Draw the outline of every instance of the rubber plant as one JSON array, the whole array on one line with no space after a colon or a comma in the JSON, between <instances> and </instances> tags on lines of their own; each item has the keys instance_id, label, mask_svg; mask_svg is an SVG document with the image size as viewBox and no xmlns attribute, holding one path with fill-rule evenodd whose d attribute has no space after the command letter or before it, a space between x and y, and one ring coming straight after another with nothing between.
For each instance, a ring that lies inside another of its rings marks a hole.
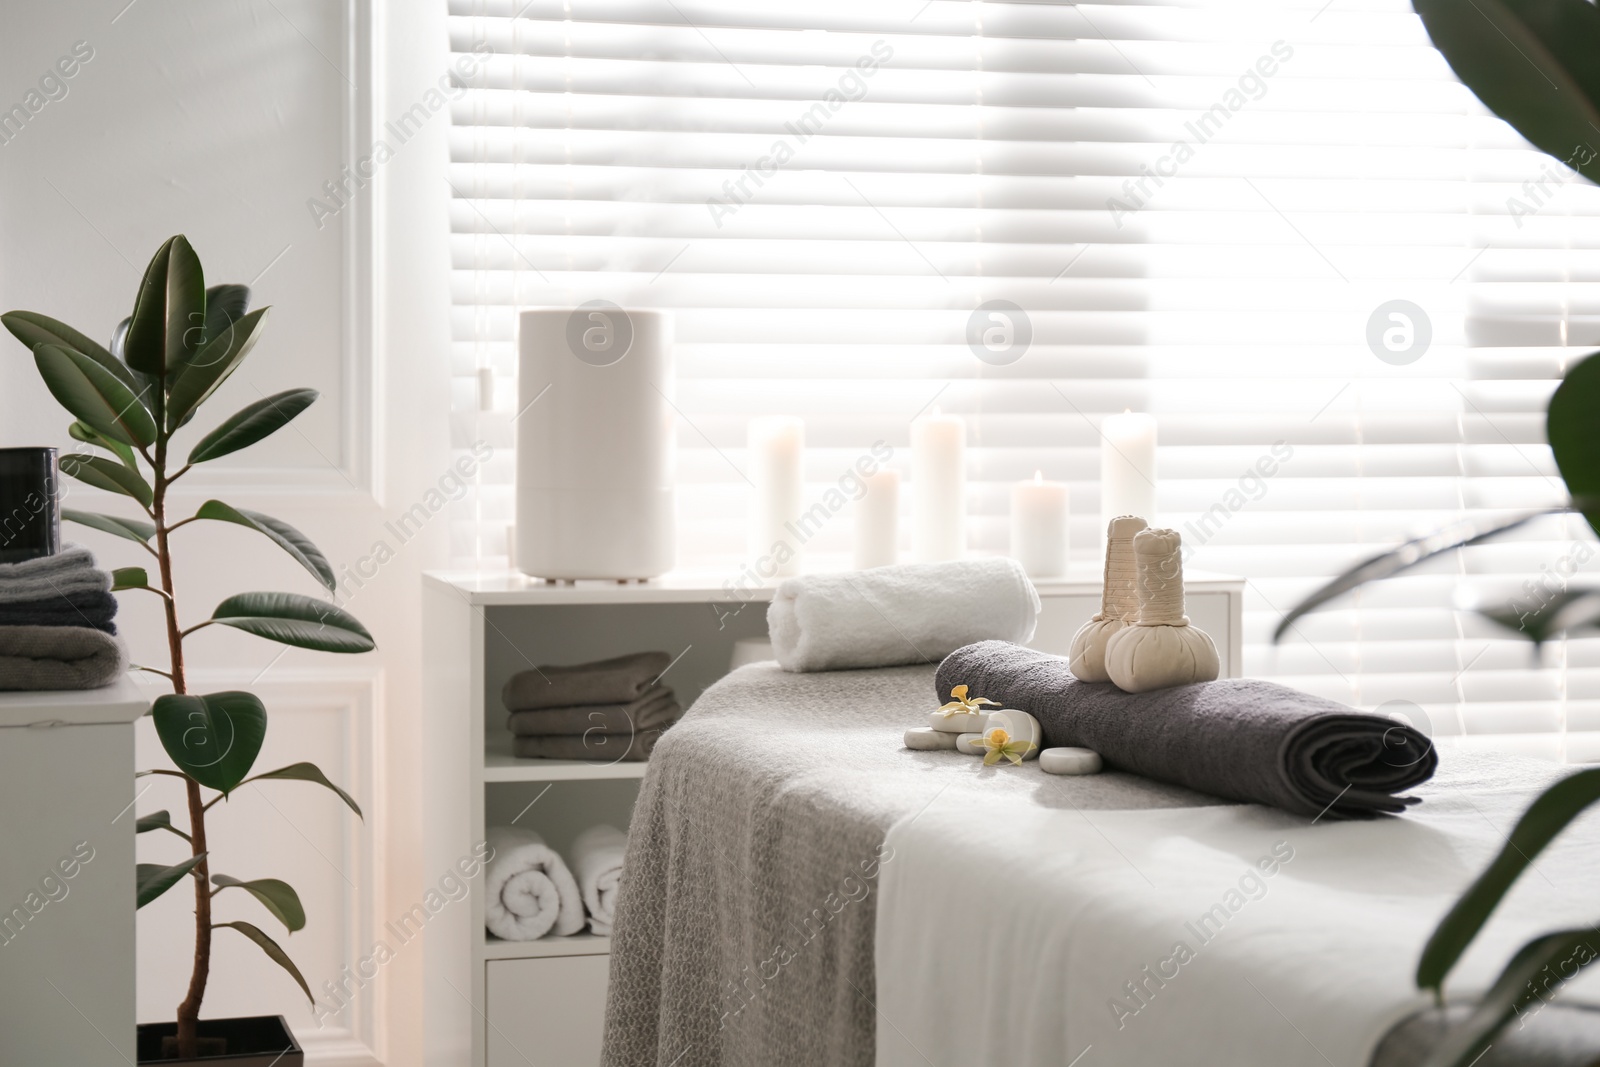
<instances>
[{"instance_id":1,"label":"rubber plant","mask_svg":"<svg viewBox=\"0 0 1600 1067\"><path fill-rule=\"evenodd\" d=\"M1532 143L1590 181L1600 180L1600 8L1588 0L1412 0L1432 40L1459 78L1484 104ZM1368 559L1330 581L1288 612L1273 635L1277 642L1302 615L1371 581L1390 577L1436 556L1503 534L1547 513L1579 510L1596 533L1600 531L1600 353L1594 352L1572 366L1552 396L1547 413L1547 436L1570 499L1566 504L1486 522L1463 521ZM1497 856L1447 913L1426 943L1418 965L1415 982L1442 1002L1445 979L1517 879L1561 830L1600 797L1600 767L1568 775L1541 793L1521 817ZM1479 1059L1507 1024L1600 956L1600 923L1544 934L1520 948L1462 1023L1452 1028L1430 1055L1424 1067L1465 1067ZM1562 632L1595 627L1600 621L1600 591L1568 589L1525 612L1481 608L1483 616L1539 644Z\"/></svg>"},{"instance_id":2,"label":"rubber plant","mask_svg":"<svg viewBox=\"0 0 1600 1067\"><path fill-rule=\"evenodd\" d=\"M130 498L139 517L63 510L63 517L134 543L152 558L154 578L145 565L114 570L113 591L140 590L158 597L164 609L169 668L139 667L169 679L173 691L155 699L151 711L157 734L175 768L138 772L180 778L187 800L187 832L164 810L137 819L139 833L160 830L184 841L189 855L174 864L137 864L137 907L143 907L188 878L194 892L195 934L191 980L177 1012L178 1057L198 1057L197 1025L209 975L213 931L229 929L256 944L312 998L307 981L275 939L242 918L221 922L212 914L218 894L253 898L291 934L306 924L297 891L279 878L241 879L210 869L207 812L245 783L290 780L323 785L360 817L356 801L309 762L251 774L267 728L267 712L260 698L244 690L195 694L190 688L184 642L206 627L225 626L290 646L337 653L372 651L374 639L356 618L320 598L285 592L242 592L224 599L207 618L184 625L173 578L174 544L198 531L183 528L206 522L225 522L256 531L290 556L331 592L336 585L332 566L309 539L281 519L209 499L192 514L174 518L170 490L193 468L251 446L288 424L318 397L314 389L292 389L251 402L190 443L180 463L179 441L202 408L244 361L262 334L269 309L248 310L249 290L241 285L206 286L201 263L185 236L166 240L145 270L131 315L117 327L109 348L46 315L16 310L0 317L7 329L29 349L44 384L74 420L68 433L87 448L60 458L62 472L89 485Z\"/></svg>"}]
</instances>

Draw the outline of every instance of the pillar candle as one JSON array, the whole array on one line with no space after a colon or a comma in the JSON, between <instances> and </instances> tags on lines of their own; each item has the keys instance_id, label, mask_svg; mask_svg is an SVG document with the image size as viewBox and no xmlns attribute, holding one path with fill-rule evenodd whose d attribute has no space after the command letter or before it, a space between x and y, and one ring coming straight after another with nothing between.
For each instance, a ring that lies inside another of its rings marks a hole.
<instances>
[{"instance_id":1,"label":"pillar candle","mask_svg":"<svg viewBox=\"0 0 1600 1067\"><path fill-rule=\"evenodd\" d=\"M1060 577L1066 575L1068 560L1068 520L1069 506L1068 487L1063 483L1043 481L1042 472L1036 471L1033 480L1014 484L1011 495L1010 530L1010 556L1020 562L1030 577Z\"/></svg>"},{"instance_id":2,"label":"pillar candle","mask_svg":"<svg viewBox=\"0 0 1600 1067\"><path fill-rule=\"evenodd\" d=\"M1157 425L1152 415L1126 412L1104 418L1101 430L1101 514L1100 531L1102 544L1110 520L1121 515L1137 516L1154 526L1156 519L1156 455Z\"/></svg>"},{"instance_id":3,"label":"pillar candle","mask_svg":"<svg viewBox=\"0 0 1600 1067\"><path fill-rule=\"evenodd\" d=\"M913 421L911 428L912 458L912 491L914 504L913 553L918 562L933 562L960 559L966 550L965 506L965 423L960 417L942 414L935 408L932 413Z\"/></svg>"},{"instance_id":4,"label":"pillar candle","mask_svg":"<svg viewBox=\"0 0 1600 1067\"><path fill-rule=\"evenodd\" d=\"M855 505L854 567L861 570L898 563L900 476L896 470L880 470L864 478L865 492Z\"/></svg>"},{"instance_id":5,"label":"pillar candle","mask_svg":"<svg viewBox=\"0 0 1600 1067\"><path fill-rule=\"evenodd\" d=\"M757 567L758 573L783 577L793 576L800 572L801 543L789 527L803 512L803 476L804 424L799 418L783 416L753 418L748 425L748 448L750 476L755 488L750 510L749 551L753 564L768 563Z\"/></svg>"}]
</instances>

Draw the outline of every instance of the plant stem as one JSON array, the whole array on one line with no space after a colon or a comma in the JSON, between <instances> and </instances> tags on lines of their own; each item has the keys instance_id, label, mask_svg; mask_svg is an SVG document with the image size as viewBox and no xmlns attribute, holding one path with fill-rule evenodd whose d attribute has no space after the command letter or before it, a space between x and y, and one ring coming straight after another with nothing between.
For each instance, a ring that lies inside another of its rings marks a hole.
<instances>
[{"instance_id":1,"label":"plant stem","mask_svg":"<svg viewBox=\"0 0 1600 1067\"><path fill-rule=\"evenodd\" d=\"M187 690L182 642L183 636L178 620L168 536L171 529L166 520L166 495L170 480L166 474L167 436L163 432L158 438L153 464L154 481L151 513L156 526L156 548L165 612L171 666L170 677L175 694L185 694ZM211 919L208 860L202 859L193 870L196 926L193 968L187 994L177 1010L177 1044L179 1058L198 1057L198 1018L208 979L211 932ZM184 774L190 821L191 855L203 855L206 851L205 810L198 783ZM158 400L156 417L160 426L164 418L163 405Z\"/></svg>"}]
</instances>

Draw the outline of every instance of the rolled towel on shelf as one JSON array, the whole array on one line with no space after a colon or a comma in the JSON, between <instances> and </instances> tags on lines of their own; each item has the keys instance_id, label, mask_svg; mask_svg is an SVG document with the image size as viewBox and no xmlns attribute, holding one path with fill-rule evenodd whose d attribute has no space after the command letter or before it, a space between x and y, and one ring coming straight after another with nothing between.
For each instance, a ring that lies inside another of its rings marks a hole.
<instances>
[{"instance_id":1,"label":"rolled towel on shelf","mask_svg":"<svg viewBox=\"0 0 1600 1067\"><path fill-rule=\"evenodd\" d=\"M639 731L664 729L681 717L682 709L669 686L657 685L633 703L594 705L515 711L508 716L507 727L514 735L523 736L584 735L594 731L625 736Z\"/></svg>"},{"instance_id":2,"label":"rolled towel on shelf","mask_svg":"<svg viewBox=\"0 0 1600 1067\"><path fill-rule=\"evenodd\" d=\"M489 828L486 837L493 854L485 869L485 925L490 932L506 941L532 941L551 933L562 936L578 933L584 925L583 903L576 882L565 862L538 834L520 827L499 826Z\"/></svg>"},{"instance_id":3,"label":"rolled towel on shelf","mask_svg":"<svg viewBox=\"0 0 1600 1067\"><path fill-rule=\"evenodd\" d=\"M513 736L512 748L516 758L577 760L601 763L638 762L647 760L663 730L646 730L631 734L612 734L600 731L576 735L530 736Z\"/></svg>"},{"instance_id":4,"label":"rolled towel on shelf","mask_svg":"<svg viewBox=\"0 0 1600 1067\"><path fill-rule=\"evenodd\" d=\"M9 602L0 602L0 626L89 627L111 634L117 632L113 620L117 612L117 600L113 594L101 591L71 593L63 595L50 594L38 600Z\"/></svg>"},{"instance_id":5,"label":"rolled towel on shelf","mask_svg":"<svg viewBox=\"0 0 1600 1067\"><path fill-rule=\"evenodd\" d=\"M585 829L574 840L571 851L572 863L592 933L609 936L614 916L616 895L620 882L627 839L624 832L610 825L602 824Z\"/></svg>"},{"instance_id":6,"label":"rolled towel on shelf","mask_svg":"<svg viewBox=\"0 0 1600 1067\"><path fill-rule=\"evenodd\" d=\"M897 565L855 572L809 575L786 580L779 586L767 614L775 657L784 671L801 672L880 667L934 662L961 646L986 639L1025 642L1032 638L1040 608L1039 596L1019 563L1007 558Z\"/></svg>"},{"instance_id":7,"label":"rolled towel on shelf","mask_svg":"<svg viewBox=\"0 0 1600 1067\"><path fill-rule=\"evenodd\" d=\"M0 603L8 604L47 600L53 597L82 593L108 593L112 583L110 574L97 568L92 553L80 544L66 544L57 554L9 564L0 564Z\"/></svg>"},{"instance_id":8,"label":"rolled towel on shelf","mask_svg":"<svg viewBox=\"0 0 1600 1067\"><path fill-rule=\"evenodd\" d=\"M996 640L961 648L944 659L935 675L938 694L958 684L1010 707L1028 711L1041 722L1046 747L1084 747L1099 753L1106 766L1183 786L1229 800L1268 804L1300 815L1356 818L1402 811L1419 798L1397 796L1432 777L1438 758L1429 739L1408 725L1266 681L1230 678L1130 695L1109 683L1087 683L1072 676L1066 659Z\"/></svg>"},{"instance_id":9,"label":"rolled towel on shelf","mask_svg":"<svg viewBox=\"0 0 1600 1067\"><path fill-rule=\"evenodd\" d=\"M502 690L502 702L509 711L570 707L581 705L628 704L638 699L653 687L671 664L672 659L666 652L643 652L582 664L559 666L543 666L520 672L507 681Z\"/></svg>"},{"instance_id":10,"label":"rolled towel on shelf","mask_svg":"<svg viewBox=\"0 0 1600 1067\"><path fill-rule=\"evenodd\" d=\"M119 639L101 630L87 627L39 626L0 626L0 690L11 691L94 689L110 685L128 669L127 650Z\"/></svg>"}]
</instances>

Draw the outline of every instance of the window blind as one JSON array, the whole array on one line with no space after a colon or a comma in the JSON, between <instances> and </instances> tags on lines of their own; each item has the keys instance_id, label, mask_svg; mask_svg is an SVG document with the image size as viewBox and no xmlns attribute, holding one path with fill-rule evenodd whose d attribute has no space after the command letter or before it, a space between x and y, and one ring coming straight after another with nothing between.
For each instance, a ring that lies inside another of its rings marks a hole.
<instances>
[{"instance_id":1,"label":"window blind","mask_svg":"<svg viewBox=\"0 0 1600 1067\"><path fill-rule=\"evenodd\" d=\"M1477 735L1576 760L1600 755L1600 641L1570 639L1546 648L1536 669L1528 645L1482 623L1467 600L1529 603L1599 562L1582 520L1555 517L1351 597L1303 620L1281 647L1267 641L1282 611L1328 576L1387 545L1451 521L1555 503L1564 497L1543 433L1543 407L1565 367L1596 340L1597 191L1527 145L1458 83L1404 0L1201 0L1083 4L850 0L449 0L453 51L475 57L450 103L454 446L495 449L452 527L458 564L503 566L512 502L515 309L602 301L676 311L682 564L736 576L745 545L745 424L756 414L803 416L813 498L880 439L896 450L888 465L909 471L909 421L936 406L968 421L969 541L976 552L1005 551L1009 485L1036 472L1070 484L1074 559L1098 556L1100 419L1129 408L1159 419L1159 522L1185 532L1192 567L1247 577L1245 669L1367 708L1386 706L1442 735ZM990 301L1008 301L1025 348L975 346ZM841 513L806 548L819 566L846 560L851 520Z\"/></svg>"}]
</instances>

